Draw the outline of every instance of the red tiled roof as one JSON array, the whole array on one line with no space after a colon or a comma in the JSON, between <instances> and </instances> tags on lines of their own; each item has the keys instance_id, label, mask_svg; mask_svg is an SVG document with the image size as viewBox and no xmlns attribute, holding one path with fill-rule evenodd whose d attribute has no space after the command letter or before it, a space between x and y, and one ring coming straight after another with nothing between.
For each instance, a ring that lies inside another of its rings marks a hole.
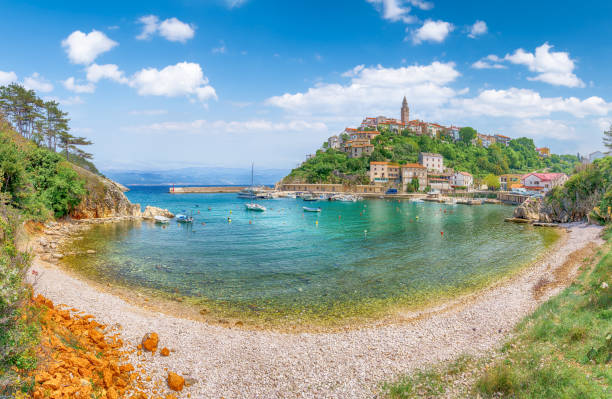
<instances>
[{"instance_id":1,"label":"red tiled roof","mask_svg":"<svg viewBox=\"0 0 612 399\"><path fill-rule=\"evenodd\" d=\"M550 181L555 180L562 177L566 175L562 173L530 173L525 175L524 175L522 179L526 179L528 177L532 175L538 177L540 180L545 181Z\"/></svg>"}]
</instances>

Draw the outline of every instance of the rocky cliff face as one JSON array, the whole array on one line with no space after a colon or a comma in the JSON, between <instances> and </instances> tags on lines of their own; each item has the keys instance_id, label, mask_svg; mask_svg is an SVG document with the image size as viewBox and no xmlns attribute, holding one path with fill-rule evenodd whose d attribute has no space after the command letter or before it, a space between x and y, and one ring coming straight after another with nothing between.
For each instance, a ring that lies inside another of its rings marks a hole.
<instances>
[{"instance_id":1,"label":"rocky cliff face","mask_svg":"<svg viewBox=\"0 0 612 399\"><path fill-rule=\"evenodd\" d=\"M522 204L515 209L514 214L515 218L531 220L531 221L547 223L565 223L575 221L583 221L587 219L589 214L593 209L599 200L599 195L586 198L581 198L574 201L564 200L561 201L551 200L547 197L543 199L537 198L529 198Z\"/></svg>"},{"instance_id":2,"label":"rocky cliff face","mask_svg":"<svg viewBox=\"0 0 612 399\"><path fill-rule=\"evenodd\" d=\"M141 213L139 204L132 204L125 195L121 186L110 180L97 175L77 166L72 165L76 172L86 181L85 186L88 193L83 199L79 205L71 211L70 216L75 219L102 218L130 216L135 217L139 217Z\"/></svg>"}]
</instances>

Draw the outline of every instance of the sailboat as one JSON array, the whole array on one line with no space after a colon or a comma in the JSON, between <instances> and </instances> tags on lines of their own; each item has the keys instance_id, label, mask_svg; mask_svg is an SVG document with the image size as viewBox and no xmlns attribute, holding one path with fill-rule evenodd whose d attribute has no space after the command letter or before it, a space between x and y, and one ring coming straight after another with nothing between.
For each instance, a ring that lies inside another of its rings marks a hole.
<instances>
[{"instance_id":1,"label":"sailboat","mask_svg":"<svg viewBox=\"0 0 612 399\"><path fill-rule=\"evenodd\" d=\"M254 198L254 189L253 191L254 183L254 164L252 164L251 183L251 202L245 204L246 209L248 210L261 212L266 211L265 207L259 204L255 203Z\"/></svg>"}]
</instances>

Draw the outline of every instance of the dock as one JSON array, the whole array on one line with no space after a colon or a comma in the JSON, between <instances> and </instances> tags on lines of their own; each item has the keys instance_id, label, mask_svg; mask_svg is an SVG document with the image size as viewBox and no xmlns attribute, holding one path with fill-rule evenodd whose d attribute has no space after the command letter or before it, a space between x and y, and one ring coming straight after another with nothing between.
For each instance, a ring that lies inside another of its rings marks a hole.
<instances>
[{"instance_id":1,"label":"dock","mask_svg":"<svg viewBox=\"0 0 612 399\"><path fill-rule=\"evenodd\" d=\"M502 202L506 203L515 204L522 204L529 196L524 194L508 192L498 192L497 195L497 199Z\"/></svg>"},{"instance_id":2,"label":"dock","mask_svg":"<svg viewBox=\"0 0 612 399\"><path fill-rule=\"evenodd\" d=\"M204 193L237 193L248 187L246 186L217 186L213 187L169 187L169 193L174 194Z\"/></svg>"}]
</instances>

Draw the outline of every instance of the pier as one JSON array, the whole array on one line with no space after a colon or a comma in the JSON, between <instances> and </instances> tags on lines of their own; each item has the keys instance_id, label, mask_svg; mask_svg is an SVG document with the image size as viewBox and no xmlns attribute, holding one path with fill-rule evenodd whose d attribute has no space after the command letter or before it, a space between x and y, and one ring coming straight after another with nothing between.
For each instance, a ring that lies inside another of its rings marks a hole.
<instances>
[{"instance_id":1,"label":"pier","mask_svg":"<svg viewBox=\"0 0 612 399\"><path fill-rule=\"evenodd\" d=\"M237 193L248 187L245 186L226 186L204 187L175 187L173 186L169 188L169 193L174 194L202 193Z\"/></svg>"},{"instance_id":2,"label":"pier","mask_svg":"<svg viewBox=\"0 0 612 399\"><path fill-rule=\"evenodd\" d=\"M522 204L525 200L529 198L529 196L524 194L508 192L498 192L497 195L497 199L501 201L506 203L517 204Z\"/></svg>"}]
</instances>

